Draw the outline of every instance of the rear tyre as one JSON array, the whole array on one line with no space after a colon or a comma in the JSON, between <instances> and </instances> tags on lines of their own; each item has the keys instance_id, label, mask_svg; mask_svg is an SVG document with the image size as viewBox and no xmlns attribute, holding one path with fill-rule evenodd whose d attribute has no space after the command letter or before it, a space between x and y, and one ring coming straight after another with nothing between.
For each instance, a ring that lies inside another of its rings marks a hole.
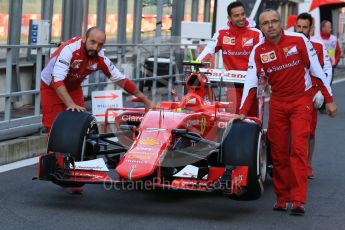
<instances>
[{"instance_id":1,"label":"rear tyre","mask_svg":"<svg viewBox=\"0 0 345 230\"><path fill-rule=\"evenodd\" d=\"M90 144L87 143L87 136L90 134L98 134L98 130L97 123L95 118L92 114L87 112L82 112L64 111L59 114L55 120L52 128L50 134L48 144L48 151L64 153L69 153L77 161L81 161L95 158L96 154Z\"/></svg>"},{"instance_id":2,"label":"rear tyre","mask_svg":"<svg viewBox=\"0 0 345 230\"><path fill-rule=\"evenodd\" d=\"M262 135L261 128L255 123L249 123L240 121L236 121L231 125L230 125L224 133L221 149L221 160L224 165L229 166L248 166L247 190L240 196L230 195L230 199L241 200L255 200L259 198L263 191L263 183L266 178L266 151L264 151L264 135Z\"/></svg>"}]
</instances>

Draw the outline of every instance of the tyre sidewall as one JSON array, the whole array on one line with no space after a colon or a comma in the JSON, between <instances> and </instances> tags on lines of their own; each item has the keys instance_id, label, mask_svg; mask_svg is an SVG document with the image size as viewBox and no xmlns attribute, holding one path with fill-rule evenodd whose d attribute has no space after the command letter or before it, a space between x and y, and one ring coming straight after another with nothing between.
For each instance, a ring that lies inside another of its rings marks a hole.
<instances>
[{"instance_id":1,"label":"tyre sidewall","mask_svg":"<svg viewBox=\"0 0 345 230\"><path fill-rule=\"evenodd\" d=\"M68 153L72 156L78 161L82 160L81 157L82 152L85 145L84 141L86 136L91 130L96 133L98 132L97 122L95 118L92 114L87 112L83 112L63 111L57 117L54 122L51 130L49 139L48 144L48 152L53 152Z\"/></svg>"}]
</instances>

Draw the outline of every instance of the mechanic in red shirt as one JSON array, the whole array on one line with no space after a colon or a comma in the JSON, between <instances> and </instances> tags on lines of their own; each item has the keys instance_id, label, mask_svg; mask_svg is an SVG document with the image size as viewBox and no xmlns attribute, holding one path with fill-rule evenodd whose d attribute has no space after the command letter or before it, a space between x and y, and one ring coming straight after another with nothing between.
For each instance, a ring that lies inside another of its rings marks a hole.
<instances>
[{"instance_id":1,"label":"mechanic in red shirt","mask_svg":"<svg viewBox=\"0 0 345 230\"><path fill-rule=\"evenodd\" d=\"M250 22L246 19L245 10L243 3L237 1L229 4L227 8L228 18L228 28L222 29L215 33L212 39L198 57L197 60L202 61L207 61L217 52L221 50L225 70L232 70L247 71L249 55L253 48L262 38L262 33L257 29L251 27L255 27L255 22ZM239 83L235 83L234 88L228 88L227 95L228 101L235 103L235 110L230 112L238 113L243 91L243 84ZM257 106L253 106L249 112L251 116L258 117Z\"/></svg>"},{"instance_id":2,"label":"mechanic in red shirt","mask_svg":"<svg viewBox=\"0 0 345 230\"><path fill-rule=\"evenodd\" d=\"M332 67L330 59L324 45L322 41L314 37L310 39L311 32L313 20L312 16L308 13L302 13L297 16L297 19L295 29L296 32L303 33L310 41L316 52L321 66L329 82L332 77ZM317 123L317 117L318 113L317 109L321 108L324 101L324 97L319 89L319 85L323 85L319 78L312 76L311 81L312 79L312 88L314 91L314 95L313 99L314 103L314 107L312 109L311 133L309 140L308 163L308 178L313 180L314 176L311 164L315 143L315 134Z\"/></svg>"},{"instance_id":3,"label":"mechanic in red shirt","mask_svg":"<svg viewBox=\"0 0 345 230\"><path fill-rule=\"evenodd\" d=\"M141 99L144 103L146 109L153 108L155 105L141 92L137 88L135 84L124 76L104 54L102 48L106 40L106 35L104 31L96 27L91 27L86 33L85 37L75 37L65 42L55 51L47 64L41 73L41 104L43 119L43 124L49 133L51 127L54 120L59 113L64 110L81 111L85 111L83 95L81 84L88 75L96 71L101 70L110 79L129 93Z\"/></svg>"},{"instance_id":4,"label":"mechanic in red shirt","mask_svg":"<svg viewBox=\"0 0 345 230\"><path fill-rule=\"evenodd\" d=\"M291 214L305 214L306 192L307 194L308 141L310 130L311 115L313 104L313 92L309 71L316 77L321 79L322 83L319 87L325 99L327 112L333 118L336 114L336 105L333 101L331 88L321 67L314 49L308 39L302 34L282 30L279 12L272 9L267 9L261 13L259 17L260 27L265 36L264 40L255 46L250 56L244 89L239 118L243 120L251 106L253 99L256 95L256 90L258 83L258 76L265 74L271 87L271 94L269 106L268 137L271 143L271 150L273 166L273 182L277 200L272 209L287 211L288 203L292 202Z\"/></svg>"}]
</instances>

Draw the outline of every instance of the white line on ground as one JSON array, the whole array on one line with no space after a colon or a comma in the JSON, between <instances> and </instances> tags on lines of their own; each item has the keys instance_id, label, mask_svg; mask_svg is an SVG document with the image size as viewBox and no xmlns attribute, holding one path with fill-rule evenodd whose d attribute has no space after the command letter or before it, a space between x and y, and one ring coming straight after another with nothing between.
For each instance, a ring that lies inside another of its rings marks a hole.
<instances>
[{"instance_id":1,"label":"white line on ground","mask_svg":"<svg viewBox=\"0 0 345 230\"><path fill-rule=\"evenodd\" d=\"M38 157L34 157L36 158L32 158L24 160L23 160L8 164L0 166L0 173L6 172L12 170L24 167L36 164L38 163ZM343 79L338 79L333 81L333 85L334 84L340 83L345 81L345 78L341 78ZM269 101L269 97L267 97L266 99L265 97L265 102Z\"/></svg>"},{"instance_id":2,"label":"white line on ground","mask_svg":"<svg viewBox=\"0 0 345 230\"><path fill-rule=\"evenodd\" d=\"M345 78L341 78L343 79L338 79L333 81L333 85L334 84L340 83L345 81Z\"/></svg>"},{"instance_id":3,"label":"white line on ground","mask_svg":"<svg viewBox=\"0 0 345 230\"><path fill-rule=\"evenodd\" d=\"M38 163L39 157L35 157L33 158L27 159L4 165L1 165L0 168L0 173L6 172L12 170L24 167L36 164Z\"/></svg>"}]
</instances>

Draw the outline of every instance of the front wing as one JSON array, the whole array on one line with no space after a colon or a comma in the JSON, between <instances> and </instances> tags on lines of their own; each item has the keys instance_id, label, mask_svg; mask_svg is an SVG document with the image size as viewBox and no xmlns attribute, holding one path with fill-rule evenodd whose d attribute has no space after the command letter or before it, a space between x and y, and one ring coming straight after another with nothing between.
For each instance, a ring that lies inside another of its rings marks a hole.
<instances>
[{"instance_id":1,"label":"front wing","mask_svg":"<svg viewBox=\"0 0 345 230\"><path fill-rule=\"evenodd\" d=\"M38 179L40 180L51 181L56 184L65 187L79 187L85 184L101 184L109 186L119 186L125 189L127 184L132 185L131 188L136 185L149 189L162 188L209 192L220 190L227 194L240 195L246 191L248 171L248 166L232 167L225 168L221 167L213 167L209 168L209 172L206 179L187 178L177 178L170 181L166 181L163 179L159 179L159 166L157 169L158 173L156 178L147 178L144 180L138 180L134 181L126 180L120 178L112 172L100 171L96 169L78 169L75 167L76 163L69 154L61 153L49 153L40 157L39 160Z\"/></svg>"}]
</instances>

